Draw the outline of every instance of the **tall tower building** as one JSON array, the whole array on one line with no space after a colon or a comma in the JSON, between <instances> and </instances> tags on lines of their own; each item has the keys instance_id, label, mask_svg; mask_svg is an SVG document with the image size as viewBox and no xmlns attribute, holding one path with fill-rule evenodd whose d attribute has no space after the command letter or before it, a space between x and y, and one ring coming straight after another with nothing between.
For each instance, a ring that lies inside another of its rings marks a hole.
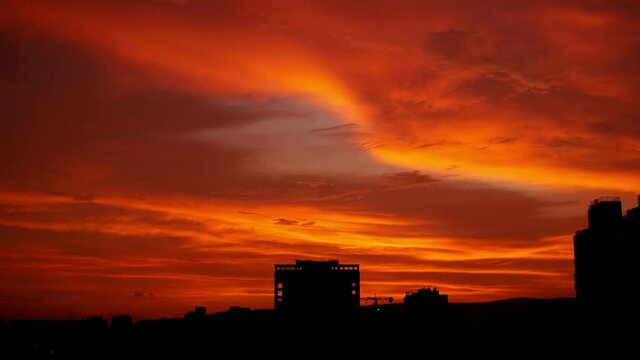
<instances>
[{"instance_id":1,"label":"tall tower building","mask_svg":"<svg viewBox=\"0 0 640 360\"><path fill-rule=\"evenodd\" d=\"M619 198L606 197L593 200L588 209L588 228L578 231L574 236L575 280L576 297L581 308L594 314L605 316L625 316L635 311L632 297L638 277L638 270L637 259L640 240L640 196L639 207L631 209L623 217L622 204Z\"/></svg>"}]
</instances>

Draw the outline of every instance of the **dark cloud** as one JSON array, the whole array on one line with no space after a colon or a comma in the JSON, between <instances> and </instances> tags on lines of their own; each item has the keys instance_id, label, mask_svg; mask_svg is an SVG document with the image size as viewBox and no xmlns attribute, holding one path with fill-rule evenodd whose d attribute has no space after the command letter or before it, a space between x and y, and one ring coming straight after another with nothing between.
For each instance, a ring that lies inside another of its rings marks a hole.
<instances>
[{"instance_id":1,"label":"dark cloud","mask_svg":"<svg viewBox=\"0 0 640 360\"><path fill-rule=\"evenodd\" d=\"M545 211L554 208L558 204L537 199L512 191L488 187L465 187L453 186L446 183L434 183L427 186L389 189L377 188L359 192L357 197L333 198L325 201L323 205L348 210L386 214L394 217L411 219L417 222L412 225L370 225L371 234L401 234L412 237L423 237L444 235L456 238L473 239L497 246L534 246L537 240L549 236L564 234L570 229L578 229L582 223L581 217L552 217L544 215Z\"/></svg>"},{"instance_id":2,"label":"dark cloud","mask_svg":"<svg viewBox=\"0 0 640 360\"><path fill-rule=\"evenodd\" d=\"M414 283L426 285L440 284L463 285L490 286L505 286L505 284L538 284L547 282L548 276L543 275L493 272L471 273L473 272L443 271L390 272L371 272L367 273L366 280L371 281L388 281L395 278L400 278L413 281Z\"/></svg>"},{"instance_id":3,"label":"dark cloud","mask_svg":"<svg viewBox=\"0 0 640 360\"><path fill-rule=\"evenodd\" d=\"M472 35L471 33L465 31L455 30L451 29L451 30L432 32L427 34L424 49L429 55L434 54L448 60L457 60L467 55L467 43Z\"/></svg>"},{"instance_id":4,"label":"dark cloud","mask_svg":"<svg viewBox=\"0 0 640 360\"><path fill-rule=\"evenodd\" d=\"M538 258L489 258L462 260L449 260L427 259L411 255L385 254L362 254L356 253L349 256L352 261L359 263L366 263L383 264L400 268L427 268L451 271L464 269L466 271L498 272L508 269L509 272L525 272L537 273L540 275L562 275L571 274L573 269L572 261L570 259Z\"/></svg>"},{"instance_id":5,"label":"dark cloud","mask_svg":"<svg viewBox=\"0 0 640 360\"><path fill-rule=\"evenodd\" d=\"M279 225L291 226L293 225L306 226L310 226L315 224L315 222L314 221L302 220L296 220L283 218L279 218L274 221L274 224Z\"/></svg>"},{"instance_id":6,"label":"dark cloud","mask_svg":"<svg viewBox=\"0 0 640 360\"><path fill-rule=\"evenodd\" d=\"M105 222L123 223L128 224L134 229L136 224L160 231L178 229L196 232L208 232L204 222L191 218L172 217L164 212L156 210L145 210L128 207L124 204L120 206L91 202L80 202L75 201L66 203L46 204L0 204L0 214L3 221L9 223L29 223L47 226L54 226L58 224L68 224L72 227L94 227L94 230L100 230L99 225ZM105 240L105 244L97 243L90 243L89 246L108 246L109 242ZM136 241L132 239L132 243Z\"/></svg>"},{"instance_id":7,"label":"dark cloud","mask_svg":"<svg viewBox=\"0 0 640 360\"><path fill-rule=\"evenodd\" d=\"M392 185L405 186L420 185L431 184L439 181L426 174L423 174L418 171L412 171L410 172L402 172L391 174L387 174L383 175L383 179Z\"/></svg>"},{"instance_id":8,"label":"dark cloud","mask_svg":"<svg viewBox=\"0 0 640 360\"><path fill-rule=\"evenodd\" d=\"M274 224L279 225L298 225L299 223L299 221L298 220L294 220L282 218L281 218L274 220Z\"/></svg>"},{"instance_id":9,"label":"dark cloud","mask_svg":"<svg viewBox=\"0 0 640 360\"><path fill-rule=\"evenodd\" d=\"M490 140L490 143L495 144L508 144L516 142L519 139L516 137L498 137Z\"/></svg>"},{"instance_id":10,"label":"dark cloud","mask_svg":"<svg viewBox=\"0 0 640 360\"><path fill-rule=\"evenodd\" d=\"M113 189L135 195L151 192L175 192L205 195L217 192L234 184L238 177L247 177L241 169L251 158L251 152L190 139L190 135L200 131L241 126L273 116L290 116L262 102L238 102L167 89L138 88L123 90L111 80L129 76L140 77L123 65L101 62L87 52L67 43L45 37L33 37L14 30L3 29L0 35L0 51L5 54L0 61L0 103L4 113L0 128L0 184L15 188L69 194L84 202Z\"/></svg>"},{"instance_id":11,"label":"dark cloud","mask_svg":"<svg viewBox=\"0 0 640 360\"><path fill-rule=\"evenodd\" d=\"M455 142L443 140L440 141L432 142L431 142L418 145L416 148L427 148L443 146L459 145L462 143L458 142Z\"/></svg>"},{"instance_id":12,"label":"dark cloud","mask_svg":"<svg viewBox=\"0 0 640 360\"><path fill-rule=\"evenodd\" d=\"M318 128L310 130L310 132L333 132L337 130L339 131L352 128L358 126L354 123L349 123L341 125L340 125L324 128Z\"/></svg>"},{"instance_id":13,"label":"dark cloud","mask_svg":"<svg viewBox=\"0 0 640 360\"><path fill-rule=\"evenodd\" d=\"M539 140L540 146L546 146L554 148L560 148L569 147L567 148L576 147L584 147L588 146L588 140L582 137L562 137L555 136L548 138Z\"/></svg>"}]
</instances>

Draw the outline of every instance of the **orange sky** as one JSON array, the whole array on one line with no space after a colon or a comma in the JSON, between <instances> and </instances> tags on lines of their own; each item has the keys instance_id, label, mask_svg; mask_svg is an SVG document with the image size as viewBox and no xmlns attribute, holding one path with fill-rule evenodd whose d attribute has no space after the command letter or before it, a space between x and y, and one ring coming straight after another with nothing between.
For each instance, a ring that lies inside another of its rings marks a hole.
<instances>
[{"instance_id":1,"label":"orange sky","mask_svg":"<svg viewBox=\"0 0 640 360\"><path fill-rule=\"evenodd\" d=\"M572 232L586 225L586 204L599 195L622 195L625 208L633 207L640 180L640 70L640 7L633 2L509 1L323 1L312 4L296 1L92 1L4 1L0 19L0 220L0 317L74 317L127 312L138 318L180 315L195 305L207 305L213 312L233 305L271 307L273 264L293 262L297 258L331 259L362 264L362 294L402 297L405 291L430 284L440 287L454 301L481 301L522 296L551 297L573 296Z\"/></svg>"}]
</instances>

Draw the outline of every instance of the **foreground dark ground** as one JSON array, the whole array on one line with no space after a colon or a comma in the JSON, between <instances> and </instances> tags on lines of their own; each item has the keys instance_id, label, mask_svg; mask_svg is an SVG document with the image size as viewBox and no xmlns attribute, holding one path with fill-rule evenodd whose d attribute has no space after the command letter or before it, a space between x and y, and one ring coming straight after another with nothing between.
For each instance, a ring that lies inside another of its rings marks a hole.
<instances>
[{"instance_id":1,"label":"foreground dark ground","mask_svg":"<svg viewBox=\"0 0 640 360\"><path fill-rule=\"evenodd\" d=\"M380 357L384 354L421 354L435 352L477 352L511 349L523 351L520 355L550 350L571 353L585 352L614 342L612 352L621 351L637 341L637 323L628 318L608 318L599 320L579 312L574 299L513 299L486 303L450 304L446 313L406 314L402 304L363 307L358 315L347 318L328 315L283 318L268 310L251 311L242 309L186 319L181 318L139 321L132 326L118 329L110 327L101 319L64 322L28 322L15 321L2 324L0 358L104 358L155 357L198 358L208 356L225 358L256 354L275 355L282 358L351 355Z\"/></svg>"}]
</instances>

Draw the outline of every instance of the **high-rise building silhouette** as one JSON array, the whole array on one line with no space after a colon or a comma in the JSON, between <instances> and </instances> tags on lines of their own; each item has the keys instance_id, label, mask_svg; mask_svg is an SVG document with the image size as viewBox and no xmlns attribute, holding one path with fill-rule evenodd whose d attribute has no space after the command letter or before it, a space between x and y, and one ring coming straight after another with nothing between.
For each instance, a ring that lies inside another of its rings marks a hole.
<instances>
[{"instance_id":1,"label":"high-rise building silhouette","mask_svg":"<svg viewBox=\"0 0 640 360\"><path fill-rule=\"evenodd\" d=\"M341 315L355 312L359 309L360 289L360 281L359 264L339 264L338 260L324 261L296 260L296 264L284 265L275 265L275 278L274 301L276 311L282 314L290 313L311 315L322 314Z\"/></svg>"},{"instance_id":2,"label":"high-rise building silhouette","mask_svg":"<svg viewBox=\"0 0 640 360\"><path fill-rule=\"evenodd\" d=\"M575 280L576 297L581 308L595 314L605 316L625 316L635 307L632 303L635 286L639 276L637 262L640 239L640 207L631 209L623 217L622 204L619 198L606 197L593 200L588 209L588 228L578 231L574 236ZM640 196L638 200L640 205Z\"/></svg>"}]
</instances>

